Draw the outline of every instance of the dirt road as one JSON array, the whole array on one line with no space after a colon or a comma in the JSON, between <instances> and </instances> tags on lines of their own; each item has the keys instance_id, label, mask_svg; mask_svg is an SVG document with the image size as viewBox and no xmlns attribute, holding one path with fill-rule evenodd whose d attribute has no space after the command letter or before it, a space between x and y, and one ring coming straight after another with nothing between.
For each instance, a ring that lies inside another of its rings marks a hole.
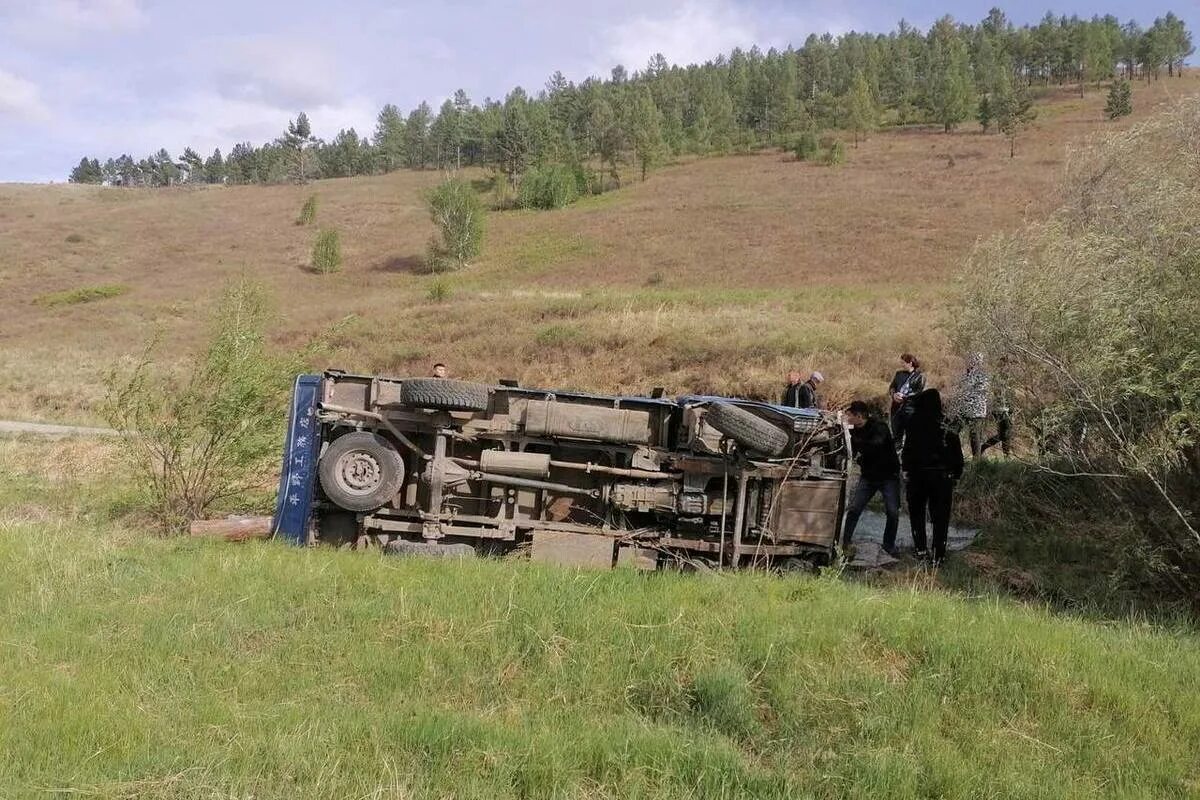
<instances>
[{"instance_id":1,"label":"dirt road","mask_svg":"<svg viewBox=\"0 0 1200 800\"><path fill-rule=\"evenodd\" d=\"M107 428L76 426L16 421L0 420L0 436L8 436L31 435L52 438L62 438L74 436L114 436L118 434L115 430Z\"/></svg>"}]
</instances>

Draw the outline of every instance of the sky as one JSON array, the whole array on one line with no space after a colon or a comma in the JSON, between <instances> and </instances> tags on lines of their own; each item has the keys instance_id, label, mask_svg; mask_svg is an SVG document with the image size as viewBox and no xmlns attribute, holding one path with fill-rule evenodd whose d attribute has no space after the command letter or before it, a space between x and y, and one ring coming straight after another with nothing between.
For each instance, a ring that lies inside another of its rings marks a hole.
<instances>
[{"instance_id":1,"label":"sky","mask_svg":"<svg viewBox=\"0 0 1200 800\"><path fill-rule=\"evenodd\" d=\"M515 85L536 92L556 69L575 82L592 75L607 76L615 63L639 70L658 51L675 63L702 62L735 47L800 45L809 33L891 30L901 17L922 28L949 11L959 20L977 21L998 3L1015 23L1036 22L1047 10L1070 15L1114 14L1123 21L1134 18L1147 25L1170 9L1183 17L1190 30L1200 30L1200 0L1178 0L1162 7L1136 0L1056 1L868 0L830 3L801 0L506 0L448 0L420 3L373 0L0 0L0 182L61 182L84 154L103 158L128 153L139 159L164 146L177 156L188 145L207 156L217 146L225 152L237 141L260 143L277 137L297 111L307 111L316 135L329 139L345 126L369 136L381 105L391 102L406 111L425 99L435 107L461 87L476 101L502 97Z\"/></svg>"}]
</instances>

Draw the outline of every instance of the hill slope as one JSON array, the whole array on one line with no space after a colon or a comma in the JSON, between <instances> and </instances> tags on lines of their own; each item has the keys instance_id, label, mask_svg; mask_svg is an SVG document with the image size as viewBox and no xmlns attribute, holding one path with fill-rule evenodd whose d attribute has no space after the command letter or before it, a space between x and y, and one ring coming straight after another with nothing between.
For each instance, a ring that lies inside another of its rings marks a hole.
<instances>
[{"instance_id":1,"label":"hill slope","mask_svg":"<svg viewBox=\"0 0 1200 800\"><path fill-rule=\"evenodd\" d=\"M439 175L409 172L296 186L202 187L136 191L80 186L0 187L0 311L6 322L0 340L0 416L91 421L100 375L113 358L136 350L155 331L177 353L195 344L204 311L224 279L246 273L272 287L281 305L280 338L294 342L351 313L332 360L349 369L424 372L432 360L445 360L461 376L603 390L645 390L657 384L678 390L771 394L788 366L823 370L840 396L864 386L878 393L902 348L928 355L935 374L948 369L937 324L949 296L947 284L976 238L1018 224L1027 212L1037 213L1072 140L1112 126L1102 120L1103 93L1093 92L1083 100L1063 92L1042 99L1038 128L1018 141L1018 158L1009 159L1006 141L968 126L952 135L919 128L883 132L849 153L849 163L835 170L797 162L780 153L703 160L663 168L649 179L556 213L503 212L492 216L484 257L470 269L443 279L451 295L440 303L428 298L431 277L416 273L431 230L419 196ZM292 224L304 199L314 191L320 198L319 224L341 230L347 265L339 275L317 276L305 267L314 231ZM1192 76L1135 88L1136 118L1170 95L1197 90ZM86 304L76 290L113 286Z\"/></svg>"}]
</instances>

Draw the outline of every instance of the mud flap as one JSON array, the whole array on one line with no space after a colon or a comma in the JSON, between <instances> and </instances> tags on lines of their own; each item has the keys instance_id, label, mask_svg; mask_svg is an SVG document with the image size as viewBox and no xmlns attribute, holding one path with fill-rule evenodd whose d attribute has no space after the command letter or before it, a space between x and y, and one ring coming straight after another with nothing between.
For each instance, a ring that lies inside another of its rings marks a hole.
<instances>
[{"instance_id":1,"label":"mud flap","mask_svg":"<svg viewBox=\"0 0 1200 800\"><path fill-rule=\"evenodd\" d=\"M316 415L321 379L320 375L299 375L295 381L284 446L284 456L281 469L276 508L271 530L273 535L297 545L307 544L320 442L319 422Z\"/></svg>"}]
</instances>

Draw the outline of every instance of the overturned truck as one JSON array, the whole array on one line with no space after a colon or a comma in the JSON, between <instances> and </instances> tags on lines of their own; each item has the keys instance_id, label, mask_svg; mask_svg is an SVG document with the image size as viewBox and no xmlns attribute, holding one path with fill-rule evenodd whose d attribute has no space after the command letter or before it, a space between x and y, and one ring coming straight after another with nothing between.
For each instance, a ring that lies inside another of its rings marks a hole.
<instances>
[{"instance_id":1,"label":"overturned truck","mask_svg":"<svg viewBox=\"0 0 1200 800\"><path fill-rule=\"evenodd\" d=\"M849 462L848 433L835 413L717 397L619 397L421 378L398 379L330 372L296 379L274 526L275 534L298 543L382 548L388 551L493 555L527 551L534 560L602 567L624 564L649 569L683 565L797 567L824 563L832 558L841 527Z\"/></svg>"}]
</instances>

